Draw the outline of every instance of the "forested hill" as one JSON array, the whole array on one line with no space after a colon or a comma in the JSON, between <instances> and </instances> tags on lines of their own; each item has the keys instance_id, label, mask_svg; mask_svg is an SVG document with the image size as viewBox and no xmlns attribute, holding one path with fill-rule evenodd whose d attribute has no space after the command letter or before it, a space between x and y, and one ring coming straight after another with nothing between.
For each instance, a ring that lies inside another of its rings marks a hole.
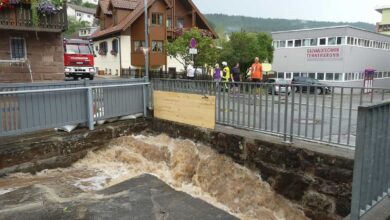
<instances>
[{"instance_id":1,"label":"forested hill","mask_svg":"<svg viewBox=\"0 0 390 220\"><path fill-rule=\"evenodd\" d=\"M206 17L214 28L220 34L241 31L241 30L249 32L269 32L291 30L310 28L326 27L333 26L348 25L364 29L371 31L375 31L375 25L367 23L359 22L352 23L334 22L311 21L305 20L297 20L279 19L261 18L257 18L241 16L232 16L220 14L205 14Z\"/></svg>"}]
</instances>

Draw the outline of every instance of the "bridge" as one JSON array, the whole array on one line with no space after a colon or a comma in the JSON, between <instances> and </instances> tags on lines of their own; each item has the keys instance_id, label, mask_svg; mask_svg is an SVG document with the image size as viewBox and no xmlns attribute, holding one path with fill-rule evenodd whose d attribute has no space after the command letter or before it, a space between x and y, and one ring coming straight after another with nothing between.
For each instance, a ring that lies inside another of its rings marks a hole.
<instances>
[{"instance_id":1,"label":"bridge","mask_svg":"<svg viewBox=\"0 0 390 220\"><path fill-rule=\"evenodd\" d=\"M147 118L150 108L155 118L189 125L227 134L256 137L286 146L295 146L300 142L299 148L322 154L343 155L342 157L355 159L354 176L351 203L351 219L361 219L388 196L390 179L387 171L389 154L388 131L390 104L385 102L390 96L389 88L371 88L368 94L366 88L350 87L329 87L330 94L304 92L303 85L288 85L284 93L276 91L282 85L245 83L218 83L206 81L169 80L155 79L150 83L140 80L66 82L46 84L42 83L26 84L7 84L1 86L0 97L0 136L5 137L23 134L40 130L76 124L85 124L90 130L94 130L97 123L114 118L140 114ZM315 87L315 91L325 88Z\"/></svg>"}]
</instances>

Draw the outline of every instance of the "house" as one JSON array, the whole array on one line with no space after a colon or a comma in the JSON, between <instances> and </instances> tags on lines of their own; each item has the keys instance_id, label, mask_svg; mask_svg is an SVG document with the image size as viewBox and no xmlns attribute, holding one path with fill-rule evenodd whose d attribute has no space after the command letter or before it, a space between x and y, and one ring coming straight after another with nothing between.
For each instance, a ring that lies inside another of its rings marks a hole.
<instances>
[{"instance_id":1,"label":"house","mask_svg":"<svg viewBox=\"0 0 390 220\"><path fill-rule=\"evenodd\" d=\"M92 8L88 8L72 4L68 4L67 10L67 14L69 18L72 18L78 21L85 22L87 22L89 25L93 25L95 17L95 12L96 10Z\"/></svg>"},{"instance_id":2,"label":"house","mask_svg":"<svg viewBox=\"0 0 390 220\"><path fill-rule=\"evenodd\" d=\"M93 33L95 33L97 31L98 27L82 27L84 28L80 28L78 32L78 36L76 36L80 39L89 40Z\"/></svg>"},{"instance_id":3,"label":"house","mask_svg":"<svg viewBox=\"0 0 390 220\"><path fill-rule=\"evenodd\" d=\"M144 7L144 0L100 0L97 9L96 16L100 22L100 29L91 36L94 42L94 49L97 56L95 59L95 65L100 71L104 71L107 74L120 75L122 71L127 70L130 68L141 70L145 65L145 57L142 49L145 40ZM209 25L205 18L191 0L149 0L148 5L149 29L150 34L148 39L150 47L149 54L149 66L153 69L175 70L179 71L184 68L179 62L172 58L172 60L164 51L163 45L167 41L172 41L177 37L176 33L197 27L216 39L217 35Z\"/></svg>"},{"instance_id":4,"label":"house","mask_svg":"<svg viewBox=\"0 0 390 220\"><path fill-rule=\"evenodd\" d=\"M67 27L67 20L66 11L62 7L55 10L54 14L46 14L38 9L38 15L34 17L29 4L21 5L20 4L14 5L9 4L0 8L0 82L27 82L33 80L59 80L64 78L64 65L63 32Z\"/></svg>"},{"instance_id":5,"label":"house","mask_svg":"<svg viewBox=\"0 0 390 220\"><path fill-rule=\"evenodd\" d=\"M377 25L377 32L382 33L388 35L390 35L390 5L385 6L377 7L376 10L378 12L381 14L382 14L382 18L381 22L378 22Z\"/></svg>"}]
</instances>

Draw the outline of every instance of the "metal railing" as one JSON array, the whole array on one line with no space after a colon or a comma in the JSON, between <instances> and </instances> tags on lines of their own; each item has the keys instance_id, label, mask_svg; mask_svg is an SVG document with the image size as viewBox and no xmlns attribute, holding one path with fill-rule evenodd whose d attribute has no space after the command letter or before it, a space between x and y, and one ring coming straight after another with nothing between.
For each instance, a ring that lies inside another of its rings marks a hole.
<instances>
[{"instance_id":1,"label":"metal railing","mask_svg":"<svg viewBox=\"0 0 390 220\"><path fill-rule=\"evenodd\" d=\"M390 98L390 89L376 88L367 89L362 87L342 87L319 85L285 85L261 83L219 83L208 81L199 81L155 79L152 87L158 90L184 92L200 94L217 95L216 112L217 124L252 130L281 136L285 142L293 142L293 139L302 139L327 144L354 147L356 142L357 110L360 105L376 103Z\"/></svg>"},{"instance_id":2,"label":"metal railing","mask_svg":"<svg viewBox=\"0 0 390 220\"><path fill-rule=\"evenodd\" d=\"M0 85L0 136L15 135L33 131L83 123L87 123L89 129L93 130L95 121L134 114L143 113L145 116L148 103L148 88L149 83L138 80L120 81L120 83L112 81L92 81L64 83L20 84L14 84Z\"/></svg>"},{"instance_id":3,"label":"metal railing","mask_svg":"<svg viewBox=\"0 0 390 220\"><path fill-rule=\"evenodd\" d=\"M356 141L353 184L351 215L351 220L358 220L379 202L390 194L390 175L389 171L390 163L390 101L379 104L360 106L358 110L357 143Z\"/></svg>"}]
</instances>

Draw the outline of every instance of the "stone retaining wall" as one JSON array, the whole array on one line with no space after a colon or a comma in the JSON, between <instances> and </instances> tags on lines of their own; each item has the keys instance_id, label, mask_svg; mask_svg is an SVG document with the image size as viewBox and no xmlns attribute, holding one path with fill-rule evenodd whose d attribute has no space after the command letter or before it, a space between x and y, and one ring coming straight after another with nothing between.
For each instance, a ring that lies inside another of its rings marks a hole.
<instances>
[{"instance_id":1,"label":"stone retaining wall","mask_svg":"<svg viewBox=\"0 0 390 220\"><path fill-rule=\"evenodd\" d=\"M158 133L163 132L168 134L175 138L182 137L202 142L209 145L220 153L230 156L237 162L259 172L262 178L266 181L280 194L302 206L307 216L315 220L328 219L341 219L350 213L353 171L353 160L347 158L332 156L290 146L282 143L278 144L263 140L254 140L235 135L228 134L212 131L160 120L153 120L151 129Z\"/></svg>"}]
</instances>

